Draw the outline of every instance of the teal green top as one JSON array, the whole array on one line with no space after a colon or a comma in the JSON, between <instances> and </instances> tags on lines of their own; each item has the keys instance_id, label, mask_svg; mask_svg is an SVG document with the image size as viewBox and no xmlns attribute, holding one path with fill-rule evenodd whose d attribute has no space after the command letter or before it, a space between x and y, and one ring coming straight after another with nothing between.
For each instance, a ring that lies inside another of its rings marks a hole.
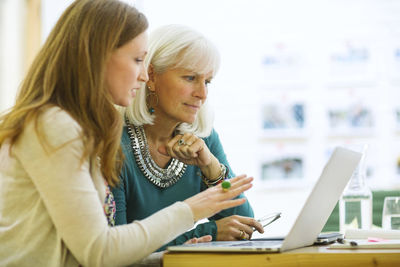
<instances>
[{"instance_id":1,"label":"teal green top","mask_svg":"<svg viewBox=\"0 0 400 267\"><path fill-rule=\"evenodd\" d=\"M121 182L118 187L112 189L116 203L116 225L126 224L136 220L141 220L166 207L178 201L182 201L208 188L202 181L200 174L200 169L196 166L188 165L184 174L177 183L167 188L162 189L151 183L141 172L135 160L128 132L126 127L124 127L121 143L123 152L125 156L125 162L120 176ZM163 250L168 246L181 244L194 237L198 237L210 234L216 241L217 227L214 221L219 219L233 215L239 215L253 217L253 211L247 200L245 203L240 206L225 210L209 218L209 222L203 223L198 225L193 229L179 236L174 240L159 249ZM228 163L217 133L214 129L210 136L204 139L204 140L210 151L222 164L226 165L229 170L229 178L235 176ZM246 198L243 194L238 197Z\"/></svg>"}]
</instances>

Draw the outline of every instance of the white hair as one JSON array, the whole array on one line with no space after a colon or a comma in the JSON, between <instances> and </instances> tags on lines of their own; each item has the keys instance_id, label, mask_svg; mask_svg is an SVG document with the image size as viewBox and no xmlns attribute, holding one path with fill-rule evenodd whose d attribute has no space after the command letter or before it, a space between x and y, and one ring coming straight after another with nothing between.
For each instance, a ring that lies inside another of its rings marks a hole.
<instances>
[{"instance_id":1,"label":"white hair","mask_svg":"<svg viewBox=\"0 0 400 267\"><path fill-rule=\"evenodd\" d=\"M160 27L152 32L149 37L149 49L145 61L146 69L151 63L154 74L161 74L169 69L176 68L184 68L202 74L210 73L214 76L219 68L220 60L219 52L213 44L201 34L194 30L185 26L173 24ZM144 84L141 89L137 91L137 94L130 106L125 109L125 114L131 123L135 125L153 124L156 114L151 115L146 104L146 98L148 91ZM213 125L213 116L206 100L201 108L195 120L192 124L182 123L175 129L180 133L190 132L200 137L205 137L210 135Z\"/></svg>"}]
</instances>

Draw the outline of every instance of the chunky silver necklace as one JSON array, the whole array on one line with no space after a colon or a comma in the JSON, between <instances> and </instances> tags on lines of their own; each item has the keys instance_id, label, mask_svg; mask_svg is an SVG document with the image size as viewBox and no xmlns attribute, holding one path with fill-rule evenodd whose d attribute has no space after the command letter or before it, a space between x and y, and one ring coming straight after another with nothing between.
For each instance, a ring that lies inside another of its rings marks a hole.
<instances>
[{"instance_id":1,"label":"chunky silver necklace","mask_svg":"<svg viewBox=\"0 0 400 267\"><path fill-rule=\"evenodd\" d=\"M169 165L166 169L161 168L156 164L152 158L148 148L148 145L143 126L139 126L131 125L127 119L126 124L127 126L133 152L136 162L144 176L152 183L157 186L161 188L166 188L174 184L181 178L184 173L186 169L187 165L174 158L172 160Z\"/></svg>"}]
</instances>

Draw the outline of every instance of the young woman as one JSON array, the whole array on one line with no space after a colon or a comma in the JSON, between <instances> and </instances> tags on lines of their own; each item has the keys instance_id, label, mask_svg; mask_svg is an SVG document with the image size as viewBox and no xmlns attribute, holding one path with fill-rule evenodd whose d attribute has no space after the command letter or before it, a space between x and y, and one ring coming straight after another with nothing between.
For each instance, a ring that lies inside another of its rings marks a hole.
<instances>
[{"instance_id":1,"label":"young woman","mask_svg":"<svg viewBox=\"0 0 400 267\"><path fill-rule=\"evenodd\" d=\"M150 34L149 51L145 64L148 69L149 80L138 93L133 103L125 111L126 126L123 131L122 145L126 160L121 175L121 182L119 186L112 189L115 197L117 210L116 223L123 224L144 218L169 205L203 191L224 179L234 177L217 133L213 128L213 120L208 111L207 102L208 85L217 72L219 64L219 55L214 45L201 34L187 27L180 25L169 25L158 28ZM223 211L210 218L209 222L197 225L195 229L180 236L168 245L183 243L192 238L211 234L214 240L237 240L250 238L254 228L263 233L262 225L252 218L253 214L250 204L247 202L235 208ZM240 199L246 199L242 194Z\"/></svg>"},{"instance_id":2,"label":"young woman","mask_svg":"<svg viewBox=\"0 0 400 267\"><path fill-rule=\"evenodd\" d=\"M55 26L24 79L14 107L0 118L0 266L118 266L131 264L139 260L192 227L197 220L210 216L224 209L243 204L244 200L233 198L251 187L252 178L238 177L231 181L232 187L225 193L220 185L182 201L173 203L168 207L145 219L121 226L114 227L115 204L109 187L118 184L119 167L121 160L120 141L123 122L114 105L128 106L148 76L143 61L147 53L147 19L134 8L116 0L77 0L68 7Z\"/></svg>"}]
</instances>

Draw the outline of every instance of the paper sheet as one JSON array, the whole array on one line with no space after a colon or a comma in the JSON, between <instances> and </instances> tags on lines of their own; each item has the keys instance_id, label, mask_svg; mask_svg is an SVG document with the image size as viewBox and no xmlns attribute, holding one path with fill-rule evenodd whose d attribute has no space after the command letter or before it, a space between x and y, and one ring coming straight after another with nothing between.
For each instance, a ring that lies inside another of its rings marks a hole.
<instances>
[{"instance_id":1,"label":"paper sheet","mask_svg":"<svg viewBox=\"0 0 400 267\"><path fill-rule=\"evenodd\" d=\"M349 241L344 244L336 243L329 246L328 248L331 249L371 249L375 248L384 249L400 249L400 239L393 239L384 241L376 242L368 242L368 241L364 239L362 240L355 240L357 245L351 245Z\"/></svg>"},{"instance_id":2,"label":"paper sheet","mask_svg":"<svg viewBox=\"0 0 400 267\"><path fill-rule=\"evenodd\" d=\"M347 229L345 233L345 238L348 239L367 239L371 237L377 238L390 239L396 239L400 240L400 230L391 230L379 229L371 230L351 229Z\"/></svg>"}]
</instances>

